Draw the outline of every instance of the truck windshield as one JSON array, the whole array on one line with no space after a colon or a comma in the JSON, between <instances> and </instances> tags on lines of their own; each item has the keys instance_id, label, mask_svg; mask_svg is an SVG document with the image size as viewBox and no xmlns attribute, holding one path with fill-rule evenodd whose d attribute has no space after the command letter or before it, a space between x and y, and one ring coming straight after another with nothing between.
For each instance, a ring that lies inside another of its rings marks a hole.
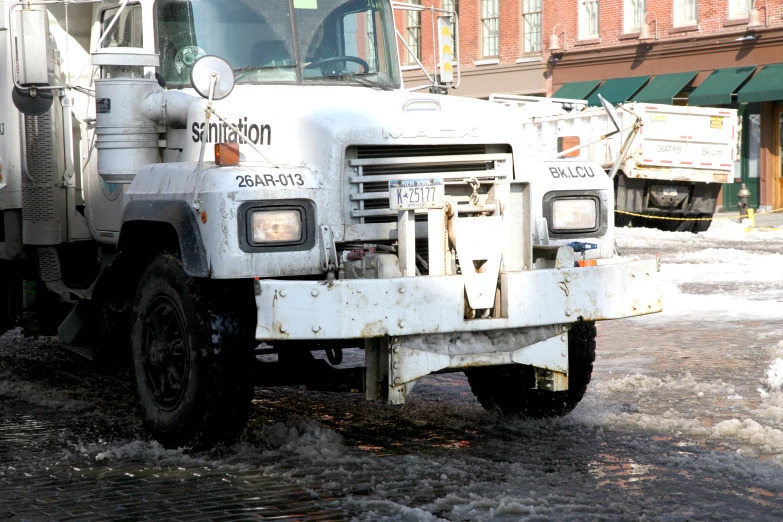
<instances>
[{"instance_id":1,"label":"truck windshield","mask_svg":"<svg viewBox=\"0 0 783 522\"><path fill-rule=\"evenodd\" d=\"M390 0L259 0L158 0L155 4L157 49L160 54L160 72L172 88L190 87L190 69L197 59L205 55L217 55L228 61L235 70L237 83L301 83L342 82L396 88L400 83L396 45Z\"/></svg>"}]
</instances>

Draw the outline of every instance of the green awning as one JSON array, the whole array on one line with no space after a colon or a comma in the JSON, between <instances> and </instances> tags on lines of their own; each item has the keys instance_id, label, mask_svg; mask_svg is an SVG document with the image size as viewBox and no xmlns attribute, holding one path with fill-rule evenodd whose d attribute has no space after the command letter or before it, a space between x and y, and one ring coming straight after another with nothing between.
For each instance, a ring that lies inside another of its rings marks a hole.
<instances>
[{"instance_id":1,"label":"green awning","mask_svg":"<svg viewBox=\"0 0 783 522\"><path fill-rule=\"evenodd\" d=\"M566 83L552 96L556 98L577 99L582 100L587 98L599 84L601 80L596 80L592 81L587 81Z\"/></svg>"},{"instance_id":2,"label":"green awning","mask_svg":"<svg viewBox=\"0 0 783 522\"><path fill-rule=\"evenodd\" d=\"M706 106L727 105L732 103L731 97L734 92L753 72L756 68L756 66L739 67L714 70L688 97L688 104L692 106Z\"/></svg>"},{"instance_id":3,"label":"green awning","mask_svg":"<svg viewBox=\"0 0 783 522\"><path fill-rule=\"evenodd\" d=\"M742 103L749 102L758 102L778 100L783 99L783 64L779 63L765 66L760 69L746 84L738 93L738 102Z\"/></svg>"},{"instance_id":4,"label":"green awning","mask_svg":"<svg viewBox=\"0 0 783 522\"><path fill-rule=\"evenodd\" d=\"M643 89L632 98L632 101L650 103L673 104L673 98L697 75L697 71L684 73L667 74L655 76Z\"/></svg>"},{"instance_id":5,"label":"green awning","mask_svg":"<svg viewBox=\"0 0 783 522\"><path fill-rule=\"evenodd\" d=\"M649 80L650 76L639 76L641 77L619 78L606 80L601 86L590 95L587 99L589 106L600 106L601 104L597 94L599 94L610 103L614 105L625 102L629 99Z\"/></svg>"}]
</instances>

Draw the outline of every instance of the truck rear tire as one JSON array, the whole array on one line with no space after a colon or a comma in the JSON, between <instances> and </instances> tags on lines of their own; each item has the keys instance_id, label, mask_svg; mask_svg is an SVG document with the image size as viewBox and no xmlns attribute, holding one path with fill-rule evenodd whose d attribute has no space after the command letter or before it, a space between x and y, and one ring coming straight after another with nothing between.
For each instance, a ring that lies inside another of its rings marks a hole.
<instances>
[{"instance_id":1,"label":"truck rear tire","mask_svg":"<svg viewBox=\"0 0 783 522\"><path fill-rule=\"evenodd\" d=\"M710 227L712 223L712 219L706 220L695 221L691 232L695 233L706 232ZM698 217L703 218L712 218L714 214L707 213L703 213Z\"/></svg>"},{"instance_id":2,"label":"truck rear tire","mask_svg":"<svg viewBox=\"0 0 783 522\"><path fill-rule=\"evenodd\" d=\"M152 262L141 277L131 314L131 338L132 372L144 426L154 438L167 447L184 447L202 448L235 440L242 432L247 422L253 395L253 333L237 304L238 298L229 281L219 285L212 281L189 277L184 271L181 260L173 253L163 253Z\"/></svg>"},{"instance_id":3,"label":"truck rear tire","mask_svg":"<svg viewBox=\"0 0 783 522\"><path fill-rule=\"evenodd\" d=\"M634 217L626 214L615 213L615 227L620 228L625 227L631 224Z\"/></svg>"},{"instance_id":4,"label":"truck rear tire","mask_svg":"<svg viewBox=\"0 0 783 522\"><path fill-rule=\"evenodd\" d=\"M490 410L497 408L505 415L517 415L527 418L538 419L565 415L572 411L582 399L591 379L596 345L596 330L594 322L578 322L569 331L568 347L569 355L569 387L567 391L553 392L531 388L533 382L530 376L525 375L526 366L514 365L477 368L465 370L473 393L484 408Z\"/></svg>"}]
</instances>

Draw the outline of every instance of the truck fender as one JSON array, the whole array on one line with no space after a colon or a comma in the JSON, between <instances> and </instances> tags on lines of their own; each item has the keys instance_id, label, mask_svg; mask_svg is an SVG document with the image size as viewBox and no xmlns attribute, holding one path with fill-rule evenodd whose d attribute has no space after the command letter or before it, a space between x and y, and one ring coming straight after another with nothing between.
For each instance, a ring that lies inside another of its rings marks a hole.
<instances>
[{"instance_id":1,"label":"truck fender","mask_svg":"<svg viewBox=\"0 0 783 522\"><path fill-rule=\"evenodd\" d=\"M123 212L121 230L117 249L119 252L141 243L147 245L151 242L161 241L159 237L146 237L150 231L154 229L156 224L171 228L175 232L180 254L185 272L192 277L209 277L209 265L195 213L192 208L185 201L175 201L135 200L127 204Z\"/></svg>"}]
</instances>

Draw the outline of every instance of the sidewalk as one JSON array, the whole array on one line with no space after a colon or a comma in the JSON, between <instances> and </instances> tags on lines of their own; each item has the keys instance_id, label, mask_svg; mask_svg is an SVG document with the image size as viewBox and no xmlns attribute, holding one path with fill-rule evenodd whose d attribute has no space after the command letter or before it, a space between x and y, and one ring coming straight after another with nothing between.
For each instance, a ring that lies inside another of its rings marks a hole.
<instances>
[{"instance_id":1,"label":"sidewalk","mask_svg":"<svg viewBox=\"0 0 783 522\"><path fill-rule=\"evenodd\" d=\"M755 216L756 227L772 228L783 227L783 211L779 212L766 214L764 213ZM716 212L714 216L716 218L732 218L737 222L739 218L739 212L735 210L734 211L724 212Z\"/></svg>"}]
</instances>

